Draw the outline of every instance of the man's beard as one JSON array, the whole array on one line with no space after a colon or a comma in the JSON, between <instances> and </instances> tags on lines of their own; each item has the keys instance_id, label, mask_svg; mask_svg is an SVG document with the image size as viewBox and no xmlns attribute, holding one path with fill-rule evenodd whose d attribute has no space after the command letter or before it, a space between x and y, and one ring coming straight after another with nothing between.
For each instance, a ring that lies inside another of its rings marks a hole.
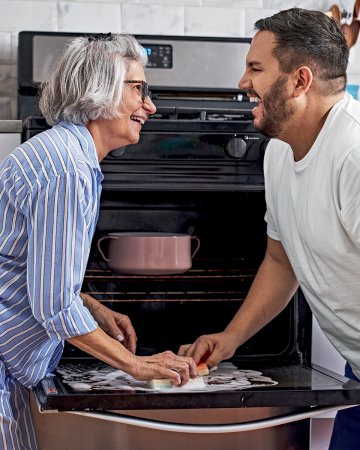
<instances>
[{"instance_id":1,"label":"man's beard","mask_svg":"<svg viewBox=\"0 0 360 450\"><path fill-rule=\"evenodd\" d=\"M278 80L273 83L269 90L264 96L262 100L263 116L262 121L255 127L265 135L273 138L278 137L282 130L284 124L294 115L294 110L291 106L287 105L287 97L285 88L287 80L287 76L281 76Z\"/></svg>"}]
</instances>

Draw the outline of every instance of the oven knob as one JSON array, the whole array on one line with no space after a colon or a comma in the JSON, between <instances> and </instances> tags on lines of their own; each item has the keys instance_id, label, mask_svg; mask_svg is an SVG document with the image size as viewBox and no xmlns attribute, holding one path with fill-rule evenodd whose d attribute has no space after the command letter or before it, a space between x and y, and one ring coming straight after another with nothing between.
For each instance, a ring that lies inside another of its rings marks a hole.
<instances>
[{"instance_id":1,"label":"oven knob","mask_svg":"<svg viewBox=\"0 0 360 450\"><path fill-rule=\"evenodd\" d=\"M234 137L228 141L226 145L226 153L233 158L240 159L244 159L245 156L247 152L247 145L245 141L241 138L237 137Z\"/></svg>"},{"instance_id":2,"label":"oven knob","mask_svg":"<svg viewBox=\"0 0 360 450\"><path fill-rule=\"evenodd\" d=\"M112 158L118 158L122 157L125 153L126 151L126 147L122 147L115 149L110 152L109 155Z\"/></svg>"}]
</instances>

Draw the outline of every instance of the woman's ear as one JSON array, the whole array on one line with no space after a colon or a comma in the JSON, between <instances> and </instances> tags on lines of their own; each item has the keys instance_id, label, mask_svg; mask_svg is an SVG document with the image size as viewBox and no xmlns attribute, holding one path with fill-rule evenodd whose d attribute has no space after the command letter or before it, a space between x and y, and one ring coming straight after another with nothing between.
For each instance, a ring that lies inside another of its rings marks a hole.
<instances>
[{"instance_id":1,"label":"woman's ear","mask_svg":"<svg viewBox=\"0 0 360 450\"><path fill-rule=\"evenodd\" d=\"M313 81L313 75L311 69L307 66L301 66L301 67L297 69L294 73L294 96L297 97L307 92L310 88Z\"/></svg>"}]
</instances>

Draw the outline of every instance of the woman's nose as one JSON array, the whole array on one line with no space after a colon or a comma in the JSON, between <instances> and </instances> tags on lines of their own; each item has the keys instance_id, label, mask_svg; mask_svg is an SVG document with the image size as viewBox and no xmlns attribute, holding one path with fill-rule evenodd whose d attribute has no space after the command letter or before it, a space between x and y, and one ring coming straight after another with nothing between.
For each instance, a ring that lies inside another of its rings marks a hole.
<instances>
[{"instance_id":1,"label":"woman's nose","mask_svg":"<svg viewBox=\"0 0 360 450\"><path fill-rule=\"evenodd\" d=\"M148 96L143 104L144 110L145 108L148 114L153 114L155 113L157 108L149 96Z\"/></svg>"}]
</instances>

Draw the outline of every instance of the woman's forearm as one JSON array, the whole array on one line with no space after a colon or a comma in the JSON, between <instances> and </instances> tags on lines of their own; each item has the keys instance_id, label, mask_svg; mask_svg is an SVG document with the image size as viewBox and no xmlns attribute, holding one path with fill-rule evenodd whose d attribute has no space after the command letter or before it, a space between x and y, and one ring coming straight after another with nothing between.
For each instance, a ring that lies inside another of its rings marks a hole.
<instances>
[{"instance_id":1,"label":"woman's forearm","mask_svg":"<svg viewBox=\"0 0 360 450\"><path fill-rule=\"evenodd\" d=\"M114 367L125 371L129 373L132 373L133 366L136 362L137 357L129 351L121 344L105 333L99 326L97 329L87 334L78 336L68 339L69 342L76 347Z\"/></svg>"}]
</instances>

